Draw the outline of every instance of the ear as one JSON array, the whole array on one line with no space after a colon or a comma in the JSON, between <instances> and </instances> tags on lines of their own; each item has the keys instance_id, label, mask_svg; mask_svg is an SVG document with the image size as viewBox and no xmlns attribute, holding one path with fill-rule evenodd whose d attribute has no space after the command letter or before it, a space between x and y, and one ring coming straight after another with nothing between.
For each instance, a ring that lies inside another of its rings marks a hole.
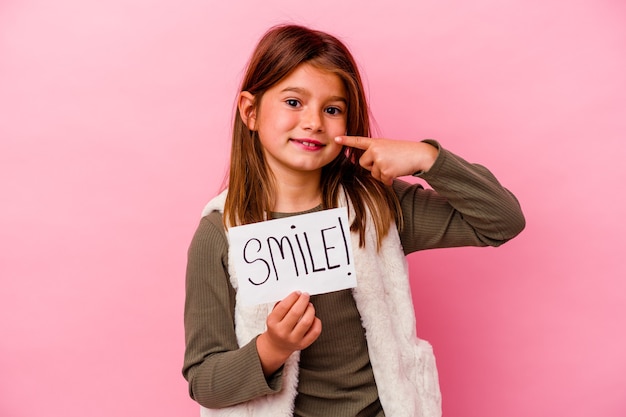
<instances>
[{"instance_id":1,"label":"ear","mask_svg":"<svg viewBox=\"0 0 626 417\"><path fill-rule=\"evenodd\" d=\"M238 106L239 113L245 125L251 130L255 130L256 126L256 110L255 97L250 92L246 91L242 91L239 95L237 104Z\"/></svg>"}]
</instances>

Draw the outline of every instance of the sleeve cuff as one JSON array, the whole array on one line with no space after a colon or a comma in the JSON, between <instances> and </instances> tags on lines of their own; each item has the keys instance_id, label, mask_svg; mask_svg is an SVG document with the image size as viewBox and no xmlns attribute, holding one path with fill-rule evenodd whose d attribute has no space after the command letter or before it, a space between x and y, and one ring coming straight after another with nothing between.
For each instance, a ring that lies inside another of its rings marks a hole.
<instances>
[{"instance_id":1,"label":"sleeve cuff","mask_svg":"<svg viewBox=\"0 0 626 417\"><path fill-rule=\"evenodd\" d=\"M436 159L432 167L427 171L421 170L416 172L411 175L418 178L422 177L429 172L432 172L439 168L444 158L442 156L442 150L441 146L439 142L433 139L426 139L421 141L433 146L438 150L438 154Z\"/></svg>"},{"instance_id":2,"label":"sleeve cuff","mask_svg":"<svg viewBox=\"0 0 626 417\"><path fill-rule=\"evenodd\" d=\"M274 392L279 392L282 388L282 375L284 367L283 365L279 369L270 376L265 379L267 386L267 388ZM259 372L263 376L263 372L261 364L256 345L256 337L250 343L254 350L256 358L256 363L255 367L259 367L254 372Z\"/></svg>"}]
</instances>

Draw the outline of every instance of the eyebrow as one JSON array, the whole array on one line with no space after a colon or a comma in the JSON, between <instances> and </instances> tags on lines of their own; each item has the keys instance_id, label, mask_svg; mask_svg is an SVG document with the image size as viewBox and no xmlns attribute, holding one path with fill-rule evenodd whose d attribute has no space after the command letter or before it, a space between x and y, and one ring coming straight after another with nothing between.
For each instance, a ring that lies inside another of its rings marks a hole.
<instances>
[{"instance_id":1,"label":"eyebrow","mask_svg":"<svg viewBox=\"0 0 626 417\"><path fill-rule=\"evenodd\" d=\"M298 93L304 95L310 95L310 93L305 89L298 87L287 87L280 91L283 92L293 92ZM347 100L345 97L341 96L331 96L328 101L340 101L346 104L347 104Z\"/></svg>"}]
</instances>

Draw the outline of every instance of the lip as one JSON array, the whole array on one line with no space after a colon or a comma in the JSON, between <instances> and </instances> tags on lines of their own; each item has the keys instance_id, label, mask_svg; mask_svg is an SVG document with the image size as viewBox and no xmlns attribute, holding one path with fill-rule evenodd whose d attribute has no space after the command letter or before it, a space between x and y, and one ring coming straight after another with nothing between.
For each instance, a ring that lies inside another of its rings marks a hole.
<instances>
[{"instance_id":1,"label":"lip","mask_svg":"<svg viewBox=\"0 0 626 417\"><path fill-rule=\"evenodd\" d=\"M313 139L309 138L293 138L289 140L301 149L308 151L316 151L322 149L327 145L318 140Z\"/></svg>"}]
</instances>

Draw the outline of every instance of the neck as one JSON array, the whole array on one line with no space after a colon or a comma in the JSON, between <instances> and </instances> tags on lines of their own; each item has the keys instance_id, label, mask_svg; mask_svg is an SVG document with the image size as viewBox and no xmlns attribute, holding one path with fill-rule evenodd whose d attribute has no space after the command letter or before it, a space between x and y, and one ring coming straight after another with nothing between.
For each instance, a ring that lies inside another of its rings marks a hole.
<instances>
[{"instance_id":1,"label":"neck","mask_svg":"<svg viewBox=\"0 0 626 417\"><path fill-rule=\"evenodd\" d=\"M321 173L308 176L288 177L276 178L276 188L275 201L273 211L278 212L289 213L305 211L313 208L321 204L322 199L320 183Z\"/></svg>"}]
</instances>

